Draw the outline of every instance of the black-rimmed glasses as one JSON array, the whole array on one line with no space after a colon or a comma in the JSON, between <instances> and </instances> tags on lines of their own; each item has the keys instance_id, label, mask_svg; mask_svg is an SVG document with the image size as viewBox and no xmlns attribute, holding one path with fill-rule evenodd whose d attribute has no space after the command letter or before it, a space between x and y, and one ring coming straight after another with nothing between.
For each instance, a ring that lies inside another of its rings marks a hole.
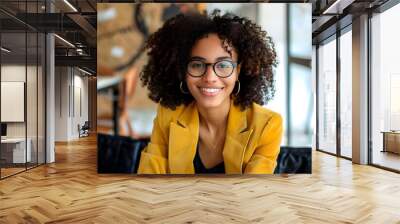
<instances>
[{"instance_id":1,"label":"black-rimmed glasses","mask_svg":"<svg viewBox=\"0 0 400 224\"><path fill-rule=\"evenodd\" d=\"M226 78L230 76L233 72L237 65L237 63L229 60L221 60L214 63L205 63L204 61L198 60L192 60L188 63L187 68L187 72L190 76L195 77L200 77L204 75L206 73L207 67L211 65L216 75L221 78Z\"/></svg>"}]
</instances>

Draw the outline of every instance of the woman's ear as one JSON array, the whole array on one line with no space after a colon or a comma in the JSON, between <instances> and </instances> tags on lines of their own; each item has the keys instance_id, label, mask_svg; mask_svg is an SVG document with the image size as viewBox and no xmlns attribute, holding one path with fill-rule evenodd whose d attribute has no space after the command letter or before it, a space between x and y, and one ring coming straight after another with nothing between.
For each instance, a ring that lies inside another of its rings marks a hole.
<instances>
[{"instance_id":1,"label":"woman's ear","mask_svg":"<svg viewBox=\"0 0 400 224\"><path fill-rule=\"evenodd\" d=\"M239 76L241 69L241 64L238 64L237 68L237 72L238 76Z\"/></svg>"}]
</instances>

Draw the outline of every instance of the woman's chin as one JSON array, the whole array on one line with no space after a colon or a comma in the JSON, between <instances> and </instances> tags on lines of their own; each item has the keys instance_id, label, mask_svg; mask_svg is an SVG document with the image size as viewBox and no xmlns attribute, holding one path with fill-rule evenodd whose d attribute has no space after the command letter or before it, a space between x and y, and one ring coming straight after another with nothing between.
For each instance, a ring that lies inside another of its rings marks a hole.
<instances>
[{"instance_id":1,"label":"woman's chin","mask_svg":"<svg viewBox=\"0 0 400 224\"><path fill-rule=\"evenodd\" d=\"M197 105L203 108L208 109L215 108L219 107L223 105L224 99L218 98L210 98L206 99L202 98L203 99L197 99L196 101Z\"/></svg>"}]
</instances>

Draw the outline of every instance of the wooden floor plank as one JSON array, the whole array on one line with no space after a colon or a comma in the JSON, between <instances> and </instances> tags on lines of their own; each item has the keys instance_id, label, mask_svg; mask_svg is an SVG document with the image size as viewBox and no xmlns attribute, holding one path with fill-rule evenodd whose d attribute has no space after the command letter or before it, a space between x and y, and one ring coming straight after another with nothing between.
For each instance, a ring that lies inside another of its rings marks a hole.
<instances>
[{"instance_id":1,"label":"wooden floor plank","mask_svg":"<svg viewBox=\"0 0 400 224\"><path fill-rule=\"evenodd\" d=\"M45 165L0 181L0 223L400 223L400 175L373 167L353 164L347 160L341 159L319 152L313 152L313 175L290 175L286 177L265 175L253 176L159 176L155 177L112 174L97 174L96 163L97 158L96 138L92 136L71 142L56 144L56 163Z\"/></svg>"}]
</instances>

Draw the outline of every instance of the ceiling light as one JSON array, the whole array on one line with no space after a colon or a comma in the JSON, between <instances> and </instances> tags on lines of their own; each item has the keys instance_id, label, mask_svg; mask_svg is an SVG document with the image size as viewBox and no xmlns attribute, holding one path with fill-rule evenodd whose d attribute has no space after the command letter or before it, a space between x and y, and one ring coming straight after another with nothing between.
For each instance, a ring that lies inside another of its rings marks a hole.
<instances>
[{"instance_id":1,"label":"ceiling light","mask_svg":"<svg viewBox=\"0 0 400 224\"><path fill-rule=\"evenodd\" d=\"M12 51L4 47L1 47L1 51L3 51L7 53L10 53Z\"/></svg>"},{"instance_id":2,"label":"ceiling light","mask_svg":"<svg viewBox=\"0 0 400 224\"><path fill-rule=\"evenodd\" d=\"M356 0L337 0L327 8L322 14L326 15L329 14L342 14L344 9L353 3Z\"/></svg>"},{"instance_id":3,"label":"ceiling light","mask_svg":"<svg viewBox=\"0 0 400 224\"><path fill-rule=\"evenodd\" d=\"M78 67L78 71L79 70L84 73L90 76L93 75L87 71L82 69Z\"/></svg>"},{"instance_id":4,"label":"ceiling light","mask_svg":"<svg viewBox=\"0 0 400 224\"><path fill-rule=\"evenodd\" d=\"M78 12L78 10L69 2L67 1L69 0L63 0L65 4L66 3L73 11Z\"/></svg>"},{"instance_id":5,"label":"ceiling light","mask_svg":"<svg viewBox=\"0 0 400 224\"><path fill-rule=\"evenodd\" d=\"M75 45L74 45L65 39L60 36L56 34L53 35L68 45L74 48L75 48Z\"/></svg>"}]
</instances>

